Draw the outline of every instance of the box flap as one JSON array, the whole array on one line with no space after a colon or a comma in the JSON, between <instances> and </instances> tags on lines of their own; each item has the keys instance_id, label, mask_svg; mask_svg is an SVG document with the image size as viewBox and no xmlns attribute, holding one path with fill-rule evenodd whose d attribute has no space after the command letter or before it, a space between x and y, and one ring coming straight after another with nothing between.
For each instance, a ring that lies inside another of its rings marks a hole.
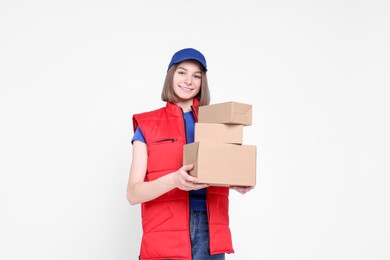
<instances>
[{"instance_id":1,"label":"box flap","mask_svg":"<svg viewBox=\"0 0 390 260\"><path fill-rule=\"evenodd\" d=\"M252 105L236 102L230 101L228 102L218 103L199 107L199 111L198 122L203 123L212 123L233 124L252 125Z\"/></svg>"}]
</instances>

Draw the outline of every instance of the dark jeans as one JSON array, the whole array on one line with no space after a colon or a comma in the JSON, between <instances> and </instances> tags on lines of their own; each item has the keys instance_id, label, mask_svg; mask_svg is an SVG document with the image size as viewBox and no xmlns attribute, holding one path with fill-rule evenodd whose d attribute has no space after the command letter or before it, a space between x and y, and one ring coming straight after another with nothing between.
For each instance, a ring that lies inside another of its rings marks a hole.
<instances>
[{"instance_id":1,"label":"dark jeans","mask_svg":"<svg viewBox=\"0 0 390 260\"><path fill-rule=\"evenodd\" d=\"M209 244L209 239L208 220L207 213L203 211L190 211L190 230L192 249L192 256L193 260L209 260L207 259L216 260L225 260L225 254L210 255Z\"/></svg>"}]
</instances>

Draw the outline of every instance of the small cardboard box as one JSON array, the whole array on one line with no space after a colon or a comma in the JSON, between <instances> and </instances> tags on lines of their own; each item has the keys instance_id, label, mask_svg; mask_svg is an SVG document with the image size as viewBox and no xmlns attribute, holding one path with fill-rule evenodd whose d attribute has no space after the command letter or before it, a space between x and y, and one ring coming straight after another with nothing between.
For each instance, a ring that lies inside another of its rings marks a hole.
<instances>
[{"instance_id":1,"label":"small cardboard box","mask_svg":"<svg viewBox=\"0 0 390 260\"><path fill-rule=\"evenodd\" d=\"M195 138L194 142L210 142L210 141L214 142L227 143L238 144L242 144L243 140L243 126L241 125L216 124L212 123L195 123Z\"/></svg>"},{"instance_id":2,"label":"small cardboard box","mask_svg":"<svg viewBox=\"0 0 390 260\"><path fill-rule=\"evenodd\" d=\"M252 125L252 105L235 102L229 101L231 102L227 102L209 105L199 107L199 111L198 122L203 123L214 123L233 124Z\"/></svg>"},{"instance_id":3,"label":"small cardboard box","mask_svg":"<svg viewBox=\"0 0 390 260\"><path fill-rule=\"evenodd\" d=\"M210 142L197 142L184 145L183 165L193 164L194 168L190 172L191 175L200 179L202 183L207 183L211 185L222 186L238 185L239 186L254 186L256 183L256 146L252 145L243 145L229 144Z\"/></svg>"}]
</instances>

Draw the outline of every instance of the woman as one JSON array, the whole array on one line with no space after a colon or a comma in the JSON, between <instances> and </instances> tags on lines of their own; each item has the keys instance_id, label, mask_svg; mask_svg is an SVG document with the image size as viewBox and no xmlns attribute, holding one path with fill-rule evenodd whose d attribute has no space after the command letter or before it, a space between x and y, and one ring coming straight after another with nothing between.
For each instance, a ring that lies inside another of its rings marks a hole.
<instances>
[{"instance_id":1,"label":"woman","mask_svg":"<svg viewBox=\"0 0 390 260\"><path fill-rule=\"evenodd\" d=\"M162 93L162 100L166 102L166 106L153 111L133 115L133 124L135 133L132 141L133 145L132 163L128 182L127 197L131 205L142 203L142 219L143 233L140 254L140 259L225 259L225 253L234 253L229 226L228 205L229 187L213 187L199 182L197 178L191 176L187 173L192 169L194 165L182 165L183 144L194 142L194 125L197 120L198 106L209 105L210 97L206 74L207 68L206 60L202 53L192 48L186 48L175 53L169 65ZM242 193L249 191L253 187L230 187Z\"/></svg>"}]
</instances>

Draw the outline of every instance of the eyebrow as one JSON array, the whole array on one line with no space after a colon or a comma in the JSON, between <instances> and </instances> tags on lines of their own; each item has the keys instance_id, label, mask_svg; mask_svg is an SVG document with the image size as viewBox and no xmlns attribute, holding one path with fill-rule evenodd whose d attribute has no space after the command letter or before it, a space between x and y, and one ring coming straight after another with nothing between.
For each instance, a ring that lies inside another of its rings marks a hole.
<instances>
[{"instance_id":1,"label":"eyebrow","mask_svg":"<svg viewBox=\"0 0 390 260\"><path fill-rule=\"evenodd\" d=\"M189 71L185 68L183 67L179 67L176 69L182 69L186 71ZM195 73L201 73L201 71L195 71Z\"/></svg>"}]
</instances>

